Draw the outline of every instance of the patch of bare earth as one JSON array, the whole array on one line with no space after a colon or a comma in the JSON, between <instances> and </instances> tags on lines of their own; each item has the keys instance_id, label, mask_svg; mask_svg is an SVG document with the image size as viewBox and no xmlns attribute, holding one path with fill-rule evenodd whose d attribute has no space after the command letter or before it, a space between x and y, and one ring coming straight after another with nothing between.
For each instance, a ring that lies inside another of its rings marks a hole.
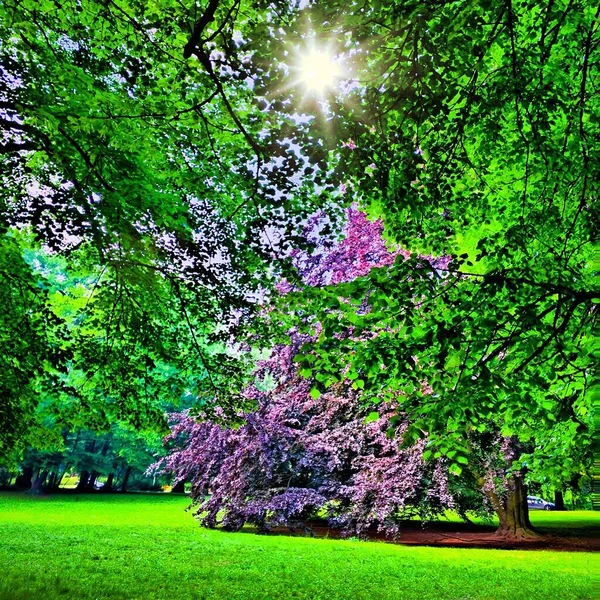
<instances>
[{"instance_id":1,"label":"patch of bare earth","mask_svg":"<svg viewBox=\"0 0 600 600\"><path fill-rule=\"evenodd\" d=\"M600 551L600 528L595 527L585 531L554 530L550 532L544 528L538 528L536 536L513 539L498 535L494 526L461 523L437 522L423 524L416 521L410 521L403 524L398 538L391 539L373 530L366 536L367 540L408 545L467 548L481 548L535 550L545 549L560 551ZM343 537L340 531L319 523L307 523L305 528L298 529L283 527L274 528L269 534L282 535L309 535L319 538L337 539Z\"/></svg>"}]
</instances>

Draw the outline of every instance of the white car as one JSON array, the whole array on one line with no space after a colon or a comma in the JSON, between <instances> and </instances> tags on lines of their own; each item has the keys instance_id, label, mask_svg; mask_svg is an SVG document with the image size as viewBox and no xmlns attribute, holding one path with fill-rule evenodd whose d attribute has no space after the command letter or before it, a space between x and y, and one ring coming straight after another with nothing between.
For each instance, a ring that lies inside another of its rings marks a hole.
<instances>
[{"instance_id":1,"label":"white car","mask_svg":"<svg viewBox=\"0 0 600 600\"><path fill-rule=\"evenodd\" d=\"M552 510L555 508L555 504L551 502L546 501L541 498L533 496L528 496L527 501L529 510Z\"/></svg>"}]
</instances>

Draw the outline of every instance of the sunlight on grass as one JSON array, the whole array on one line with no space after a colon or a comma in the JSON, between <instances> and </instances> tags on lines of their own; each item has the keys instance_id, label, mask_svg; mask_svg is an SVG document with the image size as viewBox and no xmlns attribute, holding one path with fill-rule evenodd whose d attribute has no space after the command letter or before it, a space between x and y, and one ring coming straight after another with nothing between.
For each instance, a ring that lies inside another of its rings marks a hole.
<instances>
[{"instance_id":1,"label":"sunlight on grass","mask_svg":"<svg viewBox=\"0 0 600 600\"><path fill-rule=\"evenodd\" d=\"M58 496L38 499L16 494L0 494L0 562L3 576L0 581L0 599L5 600L69 598L145 598L336 599L425 599L486 598L519 600L592 598L592 586L589 575L599 561L595 554L539 551L511 551L394 546L389 544L225 533L200 529L186 509L188 498L155 495L101 496ZM579 513L579 524L593 516Z\"/></svg>"}]
</instances>

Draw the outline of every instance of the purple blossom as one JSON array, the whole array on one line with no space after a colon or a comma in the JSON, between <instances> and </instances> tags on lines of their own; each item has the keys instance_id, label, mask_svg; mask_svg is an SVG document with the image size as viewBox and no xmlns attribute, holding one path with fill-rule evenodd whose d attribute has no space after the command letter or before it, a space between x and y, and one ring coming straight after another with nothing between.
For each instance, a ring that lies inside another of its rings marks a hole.
<instances>
[{"instance_id":1,"label":"purple blossom","mask_svg":"<svg viewBox=\"0 0 600 600\"><path fill-rule=\"evenodd\" d=\"M202 524L209 527L222 526L229 529L238 529L248 523L266 529L280 525L298 525L315 516L319 510L325 511L331 524L340 527L349 535L364 535L372 526L391 536L397 534L401 519L416 514L423 516L439 513L453 505L444 468L439 461L424 462L424 441L403 450L399 445L406 423L398 429L399 436L391 440L387 435L391 417L398 414L398 406L391 401L378 407L380 419L365 424L365 417L373 408L363 408L357 393L347 384L342 384L315 399L309 394L313 382L299 376L293 359L301 345L311 338L292 332L292 345L275 347L270 358L259 365L259 374L270 373L279 383L271 393L265 394L252 390L258 401L258 409L245 415L245 424L237 429L228 430L215 423L195 421L186 413L172 415L172 431L167 440L174 450L155 467L161 472L172 474L176 480L188 479L192 484L192 497L197 507L196 514Z\"/></svg>"},{"instance_id":2,"label":"purple blossom","mask_svg":"<svg viewBox=\"0 0 600 600\"><path fill-rule=\"evenodd\" d=\"M171 415L171 433L165 440L172 448L170 454L155 466L155 470L173 475L175 481L186 479L192 483L192 496L198 518L204 526L238 529L245 524L253 524L261 529L302 523L320 513L349 535L363 535L372 527L390 536L398 535L401 519L415 515L430 517L455 506L444 463L440 460L424 461L425 439L405 448L399 447L408 425L407 421L394 422L395 437L387 437L393 418L401 417L399 403L385 402L365 408L350 381L343 381L315 399L309 394L314 382L299 375L294 359L302 345L311 341L312 337L290 330L290 345L275 347L269 359L258 363L255 373L257 379L272 378L277 384L271 392L265 394L252 385L245 390L246 397L254 399L257 409L242 416L245 424L236 429L227 429L202 414L195 420L187 413ZM407 250L389 248L383 238L383 222L370 220L353 205L348 211L343 240L336 244L323 239L319 233L325 216L319 213L309 220L305 234L318 245L312 254L295 250L292 258L306 285L317 286L346 282L367 274L374 268L392 265L399 255L408 258L410 254ZM438 268L444 268L450 258L420 257ZM377 421L365 423L365 416L375 409L380 414ZM290 292L293 286L283 280L279 288L281 293ZM424 394L433 392L426 381L421 387ZM368 303L359 310L368 311Z\"/></svg>"}]
</instances>

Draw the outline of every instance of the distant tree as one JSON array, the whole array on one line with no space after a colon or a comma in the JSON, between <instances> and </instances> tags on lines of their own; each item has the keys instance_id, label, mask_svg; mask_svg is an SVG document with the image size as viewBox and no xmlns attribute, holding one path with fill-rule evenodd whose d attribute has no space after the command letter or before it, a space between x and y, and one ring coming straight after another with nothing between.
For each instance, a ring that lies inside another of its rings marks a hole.
<instances>
[{"instance_id":1,"label":"distant tree","mask_svg":"<svg viewBox=\"0 0 600 600\"><path fill-rule=\"evenodd\" d=\"M63 430L61 443L56 442L44 450L29 448L19 464L20 473L15 486L25 489L30 489L32 493L51 493L58 490L65 476L78 476L77 492L92 492L99 488L104 492L156 488L160 486L144 475L145 471L163 452L160 434L155 432L137 432L121 423L114 423L105 434L83 429L72 432Z\"/></svg>"}]
</instances>

